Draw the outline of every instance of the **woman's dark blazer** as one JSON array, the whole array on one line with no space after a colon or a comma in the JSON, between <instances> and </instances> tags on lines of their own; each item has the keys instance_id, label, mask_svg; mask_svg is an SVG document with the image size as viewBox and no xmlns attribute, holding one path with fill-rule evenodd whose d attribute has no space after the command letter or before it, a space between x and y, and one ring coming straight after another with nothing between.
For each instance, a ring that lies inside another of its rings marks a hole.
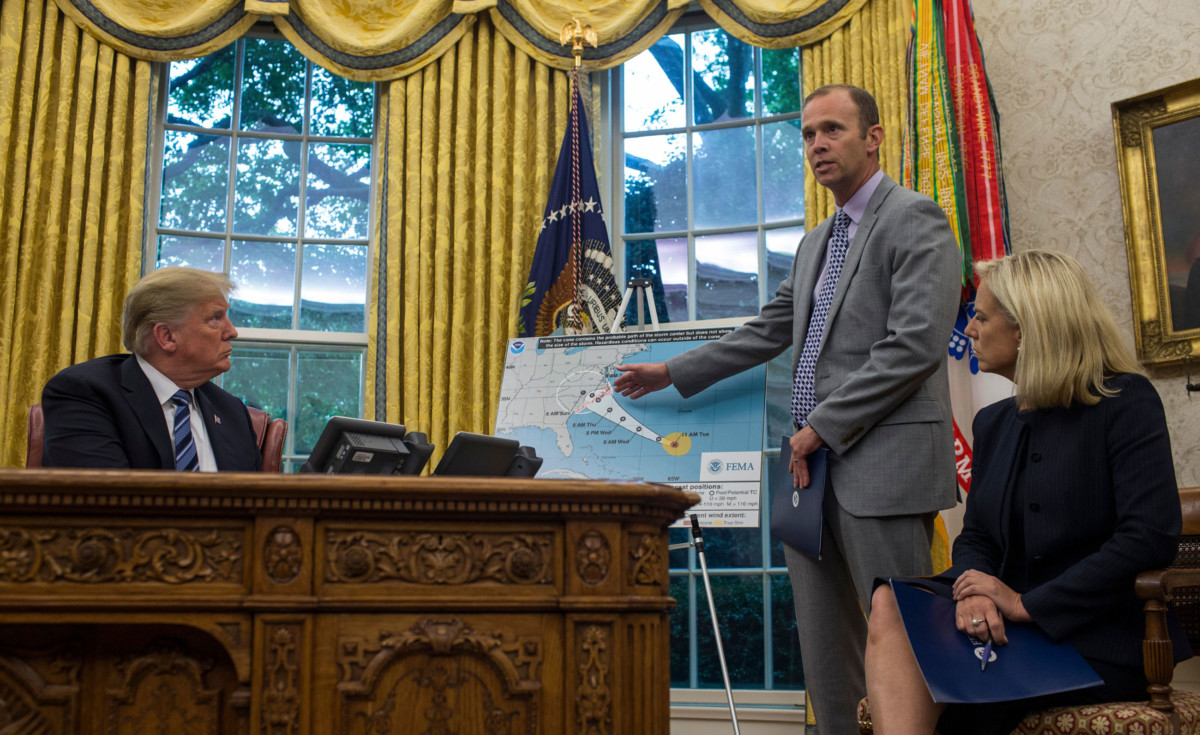
<instances>
[{"instance_id":1,"label":"woman's dark blazer","mask_svg":"<svg viewBox=\"0 0 1200 735\"><path fill-rule=\"evenodd\" d=\"M1140 375L1118 375L1105 384L1119 393L1096 404L1018 412L1013 398L982 408L974 422L974 461L971 491L967 500L963 531L955 541L949 578L973 568L1000 578L1009 544L1010 489L1019 461L1022 434L1027 434L1023 510L1028 589L1023 590L1023 604L1035 623L1053 639L1069 641L1085 657L1131 666L1141 665L1144 617L1133 587L1137 573L1166 566L1175 558L1182 517L1162 402L1150 382ZM1190 649L1173 615L1170 619L1176 661L1190 656Z\"/></svg>"}]
</instances>

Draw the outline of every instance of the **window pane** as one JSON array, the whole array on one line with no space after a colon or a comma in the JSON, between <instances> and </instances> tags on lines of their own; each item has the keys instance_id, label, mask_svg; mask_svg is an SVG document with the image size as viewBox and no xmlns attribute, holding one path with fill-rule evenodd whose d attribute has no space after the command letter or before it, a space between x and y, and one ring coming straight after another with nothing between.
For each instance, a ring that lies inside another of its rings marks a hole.
<instances>
[{"instance_id":1,"label":"window pane","mask_svg":"<svg viewBox=\"0 0 1200 735\"><path fill-rule=\"evenodd\" d=\"M241 348L236 343L231 358L231 369L223 377L223 387L248 405L259 408L271 414L272 418L287 418L287 406L289 379L290 349L278 349Z\"/></svg>"},{"instance_id":2,"label":"window pane","mask_svg":"<svg viewBox=\"0 0 1200 735\"><path fill-rule=\"evenodd\" d=\"M711 568L734 568L761 567L763 559L762 548L762 534L760 528L727 528L713 527L704 529L706 561Z\"/></svg>"},{"instance_id":3,"label":"window pane","mask_svg":"<svg viewBox=\"0 0 1200 735\"><path fill-rule=\"evenodd\" d=\"M758 255L757 238L754 232L738 233L695 237L697 295L696 300L696 319L711 319L755 315L759 312L758 277Z\"/></svg>"},{"instance_id":4,"label":"window pane","mask_svg":"<svg viewBox=\"0 0 1200 735\"><path fill-rule=\"evenodd\" d=\"M300 329L321 331L360 332L365 330L365 307L367 264L367 250L366 246L308 244L304 246L304 267L301 288Z\"/></svg>"},{"instance_id":5,"label":"window pane","mask_svg":"<svg viewBox=\"0 0 1200 735\"><path fill-rule=\"evenodd\" d=\"M804 677L797 634L792 589L788 576L784 574L770 575L772 629L772 638L773 688L780 689L800 690L804 688Z\"/></svg>"},{"instance_id":6,"label":"window pane","mask_svg":"<svg viewBox=\"0 0 1200 735\"><path fill-rule=\"evenodd\" d=\"M158 255L155 268L171 266L183 266L216 272L224 272L224 252L225 244L223 239L195 237L181 237L162 235L159 239Z\"/></svg>"},{"instance_id":7,"label":"window pane","mask_svg":"<svg viewBox=\"0 0 1200 735\"><path fill-rule=\"evenodd\" d=\"M689 562L689 549L684 548L668 551L669 568L673 570L678 569L687 570ZM669 528L668 544L672 545L689 542L691 535L690 529L684 528Z\"/></svg>"},{"instance_id":8,"label":"window pane","mask_svg":"<svg viewBox=\"0 0 1200 735\"><path fill-rule=\"evenodd\" d=\"M237 179L235 193L235 210L234 231L239 234L272 235L282 236L295 235L297 231L296 219L298 214L301 142L296 141L242 139L238 146Z\"/></svg>"},{"instance_id":9,"label":"window pane","mask_svg":"<svg viewBox=\"0 0 1200 735\"><path fill-rule=\"evenodd\" d=\"M168 124L185 124L208 128L228 130L231 126L231 112L233 104L235 45L230 45L219 51L200 58L174 62L170 64L170 82L167 117Z\"/></svg>"},{"instance_id":10,"label":"window pane","mask_svg":"<svg viewBox=\"0 0 1200 735\"><path fill-rule=\"evenodd\" d=\"M626 232L632 233L687 229L687 194L686 185L685 138L679 135L656 135L625 140L625 198Z\"/></svg>"},{"instance_id":11,"label":"window pane","mask_svg":"<svg viewBox=\"0 0 1200 735\"><path fill-rule=\"evenodd\" d=\"M624 125L627 132L682 127L684 123L683 78L683 56L684 34L663 36L645 53L640 54L623 65L624 95Z\"/></svg>"},{"instance_id":12,"label":"window pane","mask_svg":"<svg viewBox=\"0 0 1200 735\"><path fill-rule=\"evenodd\" d=\"M804 176L803 141L800 132L800 119L762 125L763 149L763 193L765 222L801 218L804 213Z\"/></svg>"},{"instance_id":13,"label":"window pane","mask_svg":"<svg viewBox=\"0 0 1200 735\"><path fill-rule=\"evenodd\" d=\"M753 48L719 29L692 34L692 62L694 90L693 103L695 123L700 124L746 118L754 113L754 88L755 84Z\"/></svg>"},{"instance_id":14,"label":"window pane","mask_svg":"<svg viewBox=\"0 0 1200 735\"><path fill-rule=\"evenodd\" d=\"M669 622L670 634L670 674L672 687L690 687L690 648L689 617L688 613L690 606L688 591L688 577L672 575L670 579L670 595L678 602L670 612Z\"/></svg>"},{"instance_id":15,"label":"window pane","mask_svg":"<svg viewBox=\"0 0 1200 735\"><path fill-rule=\"evenodd\" d=\"M243 70L240 129L279 133L298 134L303 132L304 91L307 62L295 47L285 41L248 38L245 42L245 58Z\"/></svg>"},{"instance_id":16,"label":"window pane","mask_svg":"<svg viewBox=\"0 0 1200 735\"><path fill-rule=\"evenodd\" d=\"M681 238L656 240L628 241L625 246L626 268L626 283L638 278L650 279L653 284L653 294L659 321L663 322L687 320L687 241ZM632 297L626 311L626 324L639 324L637 302ZM644 319L650 323L648 309Z\"/></svg>"},{"instance_id":17,"label":"window pane","mask_svg":"<svg viewBox=\"0 0 1200 735\"><path fill-rule=\"evenodd\" d=\"M374 85L366 82L357 82L335 75L320 67L313 66L311 135L323 136L371 138L374 131Z\"/></svg>"},{"instance_id":18,"label":"window pane","mask_svg":"<svg viewBox=\"0 0 1200 735\"><path fill-rule=\"evenodd\" d=\"M365 145L311 144L308 162L308 177L306 195L305 231L307 237L323 237L343 239L367 239L368 233L371 146Z\"/></svg>"},{"instance_id":19,"label":"window pane","mask_svg":"<svg viewBox=\"0 0 1200 735\"><path fill-rule=\"evenodd\" d=\"M767 363L765 399L766 403L766 439L769 446L779 445L782 435L791 436L795 431L790 409L793 380L792 369L792 347L788 349ZM783 563L781 557L776 567Z\"/></svg>"},{"instance_id":20,"label":"window pane","mask_svg":"<svg viewBox=\"0 0 1200 735\"><path fill-rule=\"evenodd\" d=\"M309 454L329 418L336 415L355 417L361 416L362 352L309 351L300 349L298 356L297 415L295 425L295 453Z\"/></svg>"},{"instance_id":21,"label":"window pane","mask_svg":"<svg viewBox=\"0 0 1200 735\"><path fill-rule=\"evenodd\" d=\"M764 650L763 582L760 575L721 576L710 577L730 680L740 689L762 689L765 681ZM702 688L724 688L718 655L713 635L711 616L701 580L697 580L697 664L698 686Z\"/></svg>"},{"instance_id":22,"label":"window pane","mask_svg":"<svg viewBox=\"0 0 1200 735\"><path fill-rule=\"evenodd\" d=\"M694 159L694 201L695 227L700 228L735 226L757 223L757 205L754 127L740 127L693 133Z\"/></svg>"},{"instance_id":23,"label":"window pane","mask_svg":"<svg viewBox=\"0 0 1200 735\"><path fill-rule=\"evenodd\" d=\"M165 228L224 233L226 225L226 213L230 158L230 138L215 136L201 136L167 130L164 135L164 155L159 225Z\"/></svg>"},{"instance_id":24,"label":"window pane","mask_svg":"<svg viewBox=\"0 0 1200 735\"><path fill-rule=\"evenodd\" d=\"M291 329L295 284L295 244L284 242L234 241L230 274L230 278L237 287L232 296L230 317L236 326L281 329Z\"/></svg>"},{"instance_id":25,"label":"window pane","mask_svg":"<svg viewBox=\"0 0 1200 735\"><path fill-rule=\"evenodd\" d=\"M800 57L798 48L774 50L766 49L761 50L763 75L763 115L776 115L796 112L801 109L799 61Z\"/></svg>"},{"instance_id":26,"label":"window pane","mask_svg":"<svg viewBox=\"0 0 1200 735\"><path fill-rule=\"evenodd\" d=\"M789 275L800 240L803 236L805 231L803 227L785 228L765 230L765 241L766 245L768 298L772 298L784 278Z\"/></svg>"}]
</instances>

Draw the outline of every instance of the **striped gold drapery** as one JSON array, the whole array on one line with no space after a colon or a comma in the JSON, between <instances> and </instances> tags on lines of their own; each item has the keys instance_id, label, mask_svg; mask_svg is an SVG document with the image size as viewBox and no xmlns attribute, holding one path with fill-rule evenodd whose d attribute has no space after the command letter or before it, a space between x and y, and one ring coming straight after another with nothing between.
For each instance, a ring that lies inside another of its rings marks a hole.
<instances>
[{"instance_id":1,"label":"striped gold drapery","mask_svg":"<svg viewBox=\"0 0 1200 735\"><path fill-rule=\"evenodd\" d=\"M0 429L3 437L0 464L23 467L26 409L39 400L44 380L66 365L120 349L120 316L125 293L140 275L148 136L153 83L150 64L113 51L65 19L52 2L5 2L0 13L0 123L0 335Z\"/></svg>"}]
</instances>

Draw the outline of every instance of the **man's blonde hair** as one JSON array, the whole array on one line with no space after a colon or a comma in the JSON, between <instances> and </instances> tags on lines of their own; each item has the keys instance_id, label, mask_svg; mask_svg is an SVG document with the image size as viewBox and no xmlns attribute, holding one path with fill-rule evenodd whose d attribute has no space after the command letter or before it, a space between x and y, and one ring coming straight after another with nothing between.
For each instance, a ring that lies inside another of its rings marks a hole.
<instances>
[{"instance_id":1,"label":"man's blonde hair","mask_svg":"<svg viewBox=\"0 0 1200 735\"><path fill-rule=\"evenodd\" d=\"M975 263L975 272L987 285L1007 321L1020 329L1020 342L1014 375L1018 405L1023 409L1066 407L1076 401L1093 406L1104 396L1111 396L1115 392L1104 387L1104 380L1116 374L1141 373L1140 366L1119 333L1115 321L1079 263L1068 255L1042 250L1029 250L999 259Z\"/></svg>"},{"instance_id":2,"label":"man's blonde hair","mask_svg":"<svg viewBox=\"0 0 1200 735\"><path fill-rule=\"evenodd\" d=\"M235 287L226 275L187 267L167 267L151 272L141 279L128 293L124 303L122 321L124 346L132 353L144 355L155 324L162 323L176 328L184 322L195 307L218 297L227 298Z\"/></svg>"}]
</instances>

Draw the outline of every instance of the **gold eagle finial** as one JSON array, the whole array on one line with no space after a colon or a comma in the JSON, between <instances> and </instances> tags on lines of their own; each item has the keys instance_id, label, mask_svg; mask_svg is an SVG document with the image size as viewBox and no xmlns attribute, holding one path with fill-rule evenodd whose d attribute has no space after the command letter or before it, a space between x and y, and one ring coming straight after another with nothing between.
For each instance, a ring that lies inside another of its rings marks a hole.
<instances>
[{"instance_id":1,"label":"gold eagle finial","mask_svg":"<svg viewBox=\"0 0 1200 735\"><path fill-rule=\"evenodd\" d=\"M575 61L575 67L580 67L585 43L590 44L593 48L598 47L598 37L596 31L589 25L583 25L579 19L575 18L565 23L561 31L561 45L572 44L572 51Z\"/></svg>"}]
</instances>

